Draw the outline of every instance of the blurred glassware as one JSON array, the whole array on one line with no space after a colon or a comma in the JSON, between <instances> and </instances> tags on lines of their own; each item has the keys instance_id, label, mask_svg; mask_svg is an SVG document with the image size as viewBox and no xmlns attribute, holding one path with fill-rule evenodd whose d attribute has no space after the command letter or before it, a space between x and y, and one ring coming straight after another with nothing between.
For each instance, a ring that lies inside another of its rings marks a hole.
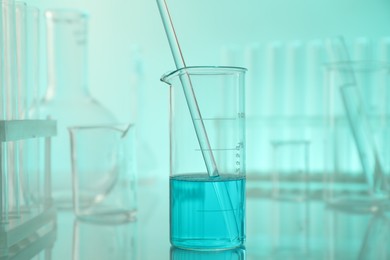
<instances>
[{"instance_id":1,"label":"blurred glassware","mask_svg":"<svg viewBox=\"0 0 390 260\"><path fill-rule=\"evenodd\" d=\"M0 120L10 120L17 119L17 100L18 96L17 75L17 68L16 57L17 53L16 42L16 20L15 3L13 0L5 1L0 1L1 6L0 19L0 24L2 29L0 32L0 51L1 55L0 66L1 73L0 82L1 99L0 108ZM3 194L5 194L7 201L3 203L2 207L7 216L10 217L12 211L12 217L18 217L20 213L19 187L20 181L16 158L15 142L8 142L1 146L1 159L3 163L3 178L4 180L1 189Z\"/></svg>"},{"instance_id":2,"label":"blurred glassware","mask_svg":"<svg viewBox=\"0 0 390 260\"><path fill-rule=\"evenodd\" d=\"M38 105L30 110L29 116L57 120L58 126L58 136L52 140L52 181L53 197L57 207L61 209L71 209L72 203L72 189L71 174L70 145L67 127L74 126L105 124L115 123L116 119L112 113L90 95L87 86L87 31L88 15L83 11L59 9L46 11L48 70L48 88L45 96Z\"/></svg>"},{"instance_id":3,"label":"blurred glassware","mask_svg":"<svg viewBox=\"0 0 390 260\"><path fill-rule=\"evenodd\" d=\"M389 115L389 78L390 65L382 62L372 61L351 61L343 37L328 39L328 49L332 62L326 65L327 69L327 76L329 99L329 129L334 132L343 124L349 127L348 135L353 136L353 143L357 151L360 167L354 167L353 160L349 159L345 169L336 166L332 172L334 176L329 179L330 186L329 202L332 206L362 211L376 211L378 206L382 207L388 204L388 181L386 175L386 166L390 149L385 149L384 144L388 141ZM335 139L333 144L335 149L342 144L350 146L345 137L339 140ZM342 160L337 157L336 162ZM340 157L345 156L340 152ZM363 169L363 174L358 173ZM341 116L345 120L340 120Z\"/></svg>"},{"instance_id":4,"label":"blurred glassware","mask_svg":"<svg viewBox=\"0 0 390 260\"><path fill-rule=\"evenodd\" d=\"M281 141L277 140L272 142L274 162L274 171L272 176L273 188L272 196L273 200L272 207L272 245L273 257L280 259L286 257L294 259L305 259L309 254L309 225L310 221L309 210L309 201L310 197L309 193L310 177L309 164L310 142L306 140L291 140ZM289 214L290 218L284 218Z\"/></svg>"},{"instance_id":5,"label":"blurred glassware","mask_svg":"<svg viewBox=\"0 0 390 260\"><path fill-rule=\"evenodd\" d=\"M24 65L22 66L23 70L20 70L23 81L21 91L19 94L20 106L19 110L21 119L26 120L31 120L38 119L38 114L32 117L28 114L30 107L37 107L39 100L39 56L40 40L39 42L40 32L40 10L36 7L28 5L21 9L20 15L24 13L24 29L19 29L24 32L24 39L23 49L25 53L22 57ZM21 176L21 188L23 191L23 197L26 204L26 208L34 208L41 206L45 196L45 189L42 184L44 181L44 161L40 158L45 158L44 151L44 140L37 138L23 140L19 143L20 157L20 163L19 164Z\"/></svg>"},{"instance_id":6,"label":"blurred glassware","mask_svg":"<svg viewBox=\"0 0 390 260\"><path fill-rule=\"evenodd\" d=\"M136 167L134 125L130 124L126 125L106 125L79 127L69 127L71 148L73 193L74 210L77 217L84 220L102 223L117 223L131 221L135 220L136 208L136 190L137 186L135 172Z\"/></svg>"}]
</instances>

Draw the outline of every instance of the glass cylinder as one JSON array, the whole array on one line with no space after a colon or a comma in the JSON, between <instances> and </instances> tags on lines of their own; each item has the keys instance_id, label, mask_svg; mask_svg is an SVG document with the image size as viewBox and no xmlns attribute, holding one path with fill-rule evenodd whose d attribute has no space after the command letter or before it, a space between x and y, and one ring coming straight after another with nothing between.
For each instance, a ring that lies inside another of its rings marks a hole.
<instances>
[{"instance_id":1,"label":"glass cylinder","mask_svg":"<svg viewBox=\"0 0 390 260\"><path fill-rule=\"evenodd\" d=\"M32 119L29 114L29 110L32 106L36 108L39 101L39 51L40 43L39 39L40 35L40 10L36 7L18 3L16 7L16 21L18 49L18 75L20 84L19 99L19 115L22 120L38 119L37 113ZM40 157L44 158L43 154L44 148L44 140L41 138L32 138L20 141L19 146L20 153L19 162L19 166L21 178L21 189L23 194L24 204L24 208L30 210L40 210L44 207L45 193L44 188L45 164L41 162Z\"/></svg>"},{"instance_id":2,"label":"glass cylinder","mask_svg":"<svg viewBox=\"0 0 390 260\"><path fill-rule=\"evenodd\" d=\"M71 209L72 203L71 162L69 137L67 127L74 126L108 124L116 122L114 115L100 103L90 95L87 86L87 31L88 15L83 11L58 9L60 10L49 10L45 12L47 31L48 83L46 95L40 103L30 111L30 117L38 117L44 119L52 119L57 120L57 136L52 141L51 155L52 161L51 165L52 173L52 194L57 207L60 208Z\"/></svg>"},{"instance_id":3,"label":"glass cylinder","mask_svg":"<svg viewBox=\"0 0 390 260\"><path fill-rule=\"evenodd\" d=\"M23 117L26 118L28 117L28 109L33 106L37 106L40 98L39 96L40 90L39 92L40 84L39 80L40 66L40 38L41 34L40 30L41 20L40 18L41 12L37 7L31 6L27 6L26 13L26 35L27 39L26 54L26 89L26 93L23 101L26 107L23 113ZM28 119L34 119L33 117Z\"/></svg>"},{"instance_id":4,"label":"glass cylinder","mask_svg":"<svg viewBox=\"0 0 390 260\"><path fill-rule=\"evenodd\" d=\"M16 119L22 119L25 112L27 108L27 100L26 100L28 88L27 87L27 48L28 44L27 31L27 7L26 3L22 2L15 2L15 18L16 40L16 55L17 81L16 104Z\"/></svg>"},{"instance_id":5,"label":"glass cylinder","mask_svg":"<svg viewBox=\"0 0 390 260\"><path fill-rule=\"evenodd\" d=\"M212 249L233 248L243 245L245 238L245 153L246 149L245 138L245 85L244 78L246 69L230 67L187 67L162 76L162 81L170 85L169 91L170 101L170 236L171 244L178 247L196 249ZM187 103L187 93L183 91L185 87L189 87L195 97L190 102L196 101L202 118L198 118L189 110L195 108ZM202 151L204 142L197 138L202 138L194 128L203 123L210 147ZM218 174L214 176L215 172L210 173L204 158L205 154L214 160Z\"/></svg>"},{"instance_id":6,"label":"glass cylinder","mask_svg":"<svg viewBox=\"0 0 390 260\"><path fill-rule=\"evenodd\" d=\"M382 62L370 61L354 61L352 62L340 62L329 65L330 86L339 98L348 119L347 124L348 133L353 141L352 146L356 151L357 157L355 161L350 161L348 168L330 180L331 198L330 202L335 206L346 208L351 210L374 211L380 206L388 207L389 185L389 150L387 145L389 141L390 131L390 98L390 82L389 77L390 65Z\"/></svg>"},{"instance_id":7,"label":"glass cylinder","mask_svg":"<svg viewBox=\"0 0 390 260\"><path fill-rule=\"evenodd\" d=\"M16 53L17 49L16 38L16 22L15 2L10 0L0 1L1 5L1 13L2 37L1 41L2 59L1 69L3 74L1 79L2 83L2 115L2 119L16 119L17 105L17 76Z\"/></svg>"},{"instance_id":8,"label":"glass cylinder","mask_svg":"<svg viewBox=\"0 0 390 260\"><path fill-rule=\"evenodd\" d=\"M0 79L0 94L1 98L0 119L5 120L13 120L18 119L18 79L17 56L16 17L15 2L10 0L6 1L0 1L1 6L0 15L0 44L1 60L0 68L1 72ZM6 215L12 218L20 216L20 201L19 186L20 182L18 164L18 153L17 148L14 142L6 142L1 147L2 180L2 194L5 195L4 202L2 207Z\"/></svg>"}]
</instances>

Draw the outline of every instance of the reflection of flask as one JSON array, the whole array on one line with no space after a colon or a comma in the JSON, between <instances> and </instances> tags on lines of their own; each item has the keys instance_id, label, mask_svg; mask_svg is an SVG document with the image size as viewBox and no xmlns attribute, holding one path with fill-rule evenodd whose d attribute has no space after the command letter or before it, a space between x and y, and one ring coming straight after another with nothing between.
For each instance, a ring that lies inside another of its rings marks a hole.
<instances>
[{"instance_id":1,"label":"reflection of flask","mask_svg":"<svg viewBox=\"0 0 390 260\"><path fill-rule=\"evenodd\" d=\"M39 105L38 109L32 109L30 113L35 114L44 119L48 118L57 120L58 131L57 137L53 139L51 152L52 160L51 166L52 172L52 194L57 207L62 208L70 208L71 204L71 167L69 138L67 130L67 127L72 126L114 123L115 119L113 115L97 101L90 96L87 87L86 67L87 49L87 24L88 16L84 13L80 11L70 10L50 10L46 12L48 63L48 88L45 96Z\"/></svg>"}]
</instances>

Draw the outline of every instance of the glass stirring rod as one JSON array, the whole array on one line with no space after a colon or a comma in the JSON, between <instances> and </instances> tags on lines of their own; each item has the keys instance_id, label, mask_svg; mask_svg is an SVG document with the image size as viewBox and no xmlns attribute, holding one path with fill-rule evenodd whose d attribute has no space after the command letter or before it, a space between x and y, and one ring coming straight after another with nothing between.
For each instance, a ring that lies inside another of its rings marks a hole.
<instances>
[{"instance_id":1,"label":"glass stirring rod","mask_svg":"<svg viewBox=\"0 0 390 260\"><path fill-rule=\"evenodd\" d=\"M194 127L208 174L211 177L218 177L219 174L215 160L210 144L209 140L201 114L189 74L185 70L185 75L180 77L184 93L191 116ZM186 68L185 62L169 11L165 0L157 0L159 10L163 23L175 64L177 69Z\"/></svg>"}]
</instances>

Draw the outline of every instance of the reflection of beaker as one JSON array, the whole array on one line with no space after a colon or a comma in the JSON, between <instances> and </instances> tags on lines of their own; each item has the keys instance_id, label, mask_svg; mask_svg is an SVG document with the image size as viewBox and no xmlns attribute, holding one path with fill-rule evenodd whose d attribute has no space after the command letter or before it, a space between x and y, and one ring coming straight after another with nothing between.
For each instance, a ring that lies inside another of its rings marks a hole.
<instances>
[{"instance_id":1,"label":"reflection of beaker","mask_svg":"<svg viewBox=\"0 0 390 260\"><path fill-rule=\"evenodd\" d=\"M115 122L114 116L98 102L90 96L87 87L86 72L87 50L87 25L88 17L84 12L72 10L50 10L46 12L48 63L48 86L46 95L39 105L30 111L30 116L45 119L49 118L57 120L58 128L58 136L52 140L52 185L53 197L57 207L62 208L71 208L72 196L70 152L70 145L67 131L67 127L75 125L79 126L84 125L109 124Z\"/></svg>"},{"instance_id":2,"label":"reflection of beaker","mask_svg":"<svg viewBox=\"0 0 390 260\"><path fill-rule=\"evenodd\" d=\"M135 146L134 125L107 125L105 126L73 127L69 129L70 135L73 183L73 194L74 210L77 217L92 221L108 223L113 223L130 221L135 219L136 201L135 157L134 152Z\"/></svg>"},{"instance_id":3,"label":"reflection of beaker","mask_svg":"<svg viewBox=\"0 0 390 260\"><path fill-rule=\"evenodd\" d=\"M203 251L187 250L174 247L171 247L170 254L170 260L223 260L227 259L232 260L245 260L246 258L245 248L241 248L241 247L229 250L223 250Z\"/></svg>"},{"instance_id":4,"label":"reflection of beaker","mask_svg":"<svg viewBox=\"0 0 390 260\"><path fill-rule=\"evenodd\" d=\"M354 178L342 180L344 184L344 190L349 192L350 194L345 195L333 193L331 204L338 206L347 207L364 210L375 210L379 204L386 204L388 196L388 175L390 170L389 163L390 150L387 145L390 139L390 90L389 79L390 65L379 62L369 61L363 61L359 62L345 62L328 65L334 78L339 78L334 83L334 88L336 92L342 99L348 118L350 127L358 153L360 161L357 169L351 165L349 171ZM360 183L362 187L359 191L353 188L354 183ZM337 183L333 180L333 188ZM363 174L360 174L362 168Z\"/></svg>"},{"instance_id":5,"label":"reflection of beaker","mask_svg":"<svg viewBox=\"0 0 390 260\"><path fill-rule=\"evenodd\" d=\"M75 220L73 227L73 240L72 259L75 260L94 259L99 260L101 259L120 260L126 259L131 260L136 259L137 255L137 222L133 222L129 223L112 225L103 225L95 224L78 220Z\"/></svg>"},{"instance_id":6,"label":"reflection of beaker","mask_svg":"<svg viewBox=\"0 0 390 260\"><path fill-rule=\"evenodd\" d=\"M170 229L171 244L180 247L198 249L212 249L231 248L241 246L245 240L245 185L246 181L245 156L246 147L245 138L245 69L230 67L190 67L177 70L162 77L162 81L170 85L169 91L170 95ZM199 146L197 133L194 129L194 120L203 120L211 150L205 152L213 154L219 174L219 177L210 177L206 168L202 151ZM191 118L181 81L182 77L190 77L194 93L196 97L202 118Z\"/></svg>"},{"instance_id":7,"label":"reflection of beaker","mask_svg":"<svg viewBox=\"0 0 390 260\"><path fill-rule=\"evenodd\" d=\"M288 141L276 141L272 142L273 147L274 159L273 188L273 197L274 199L272 207L273 211L272 231L273 239L273 257L279 258L290 257L293 259L301 259L308 255L309 245L309 207L308 203L309 181L309 142L305 140L292 140Z\"/></svg>"}]
</instances>

